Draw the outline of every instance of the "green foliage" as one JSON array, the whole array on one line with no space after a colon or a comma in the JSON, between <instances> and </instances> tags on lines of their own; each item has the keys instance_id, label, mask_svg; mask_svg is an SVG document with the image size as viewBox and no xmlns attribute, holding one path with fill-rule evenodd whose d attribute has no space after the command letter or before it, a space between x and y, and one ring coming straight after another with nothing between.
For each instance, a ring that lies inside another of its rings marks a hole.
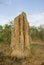
<instances>
[{"instance_id":1,"label":"green foliage","mask_svg":"<svg viewBox=\"0 0 44 65\"><path fill-rule=\"evenodd\" d=\"M1 31L0 32L0 41L1 41L7 44L7 43L10 44L11 40L11 25L6 24L4 27L5 28Z\"/></svg>"},{"instance_id":2,"label":"green foliage","mask_svg":"<svg viewBox=\"0 0 44 65\"><path fill-rule=\"evenodd\" d=\"M4 29L3 28L0 24L0 30Z\"/></svg>"},{"instance_id":3,"label":"green foliage","mask_svg":"<svg viewBox=\"0 0 44 65\"><path fill-rule=\"evenodd\" d=\"M0 43L2 40L2 32L3 28L0 24Z\"/></svg>"},{"instance_id":4,"label":"green foliage","mask_svg":"<svg viewBox=\"0 0 44 65\"><path fill-rule=\"evenodd\" d=\"M41 41L44 41L44 28L40 27L36 28L38 27L31 26L33 27L30 27L30 33L32 40L38 40L36 39L40 40L41 38Z\"/></svg>"},{"instance_id":5,"label":"green foliage","mask_svg":"<svg viewBox=\"0 0 44 65\"><path fill-rule=\"evenodd\" d=\"M10 44L11 42L11 30L13 26L12 20L9 25L7 24L6 23L3 29L3 26L0 25L0 42L5 42L3 43ZM38 40L36 39L40 40L41 38L41 41L44 41L44 28L41 27L41 26L37 28L38 27L32 26L28 27L30 28L29 31L29 35L30 35L32 40ZM31 49L33 47L31 44Z\"/></svg>"},{"instance_id":6,"label":"green foliage","mask_svg":"<svg viewBox=\"0 0 44 65\"><path fill-rule=\"evenodd\" d=\"M31 27L30 32L32 39L37 39L39 36L39 32L36 27Z\"/></svg>"}]
</instances>

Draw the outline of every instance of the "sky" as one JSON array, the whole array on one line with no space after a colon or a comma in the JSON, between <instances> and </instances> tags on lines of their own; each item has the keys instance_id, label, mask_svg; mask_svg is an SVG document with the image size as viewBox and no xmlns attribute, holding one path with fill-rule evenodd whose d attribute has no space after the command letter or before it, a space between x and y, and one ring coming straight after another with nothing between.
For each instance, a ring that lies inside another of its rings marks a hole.
<instances>
[{"instance_id":1,"label":"sky","mask_svg":"<svg viewBox=\"0 0 44 65\"><path fill-rule=\"evenodd\" d=\"M44 25L44 0L0 0L0 25L4 25L8 23L10 22L8 21L14 20L14 18L22 12L25 12L26 13L29 24L32 26L34 25L35 26Z\"/></svg>"}]
</instances>

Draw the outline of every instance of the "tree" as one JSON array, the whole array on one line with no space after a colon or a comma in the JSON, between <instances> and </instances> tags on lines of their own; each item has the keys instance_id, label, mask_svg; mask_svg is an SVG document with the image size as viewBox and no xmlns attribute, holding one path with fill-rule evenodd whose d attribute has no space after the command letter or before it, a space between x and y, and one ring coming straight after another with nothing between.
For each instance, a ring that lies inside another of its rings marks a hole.
<instances>
[{"instance_id":1,"label":"tree","mask_svg":"<svg viewBox=\"0 0 44 65\"><path fill-rule=\"evenodd\" d=\"M30 34L32 39L35 40L39 39L40 37L38 29L36 27L32 26L31 28L30 26Z\"/></svg>"},{"instance_id":2,"label":"tree","mask_svg":"<svg viewBox=\"0 0 44 65\"><path fill-rule=\"evenodd\" d=\"M3 28L2 25L0 25L0 32Z\"/></svg>"},{"instance_id":3,"label":"tree","mask_svg":"<svg viewBox=\"0 0 44 65\"><path fill-rule=\"evenodd\" d=\"M2 40L2 31L3 29L2 25L0 25L0 43Z\"/></svg>"},{"instance_id":4,"label":"tree","mask_svg":"<svg viewBox=\"0 0 44 65\"><path fill-rule=\"evenodd\" d=\"M10 44L11 40L11 25L6 24L3 31L3 39L4 43Z\"/></svg>"},{"instance_id":5,"label":"tree","mask_svg":"<svg viewBox=\"0 0 44 65\"><path fill-rule=\"evenodd\" d=\"M44 41L44 28L40 27L40 35L41 41Z\"/></svg>"}]
</instances>

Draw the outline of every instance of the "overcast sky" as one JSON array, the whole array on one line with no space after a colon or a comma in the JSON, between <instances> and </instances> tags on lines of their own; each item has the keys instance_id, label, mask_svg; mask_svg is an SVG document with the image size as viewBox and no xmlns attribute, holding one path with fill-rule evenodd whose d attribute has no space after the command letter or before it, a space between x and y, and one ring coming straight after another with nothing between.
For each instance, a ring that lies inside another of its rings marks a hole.
<instances>
[{"instance_id":1,"label":"overcast sky","mask_svg":"<svg viewBox=\"0 0 44 65\"><path fill-rule=\"evenodd\" d=\"M23 11L27 14L28 22L29 20L30 25L33 25L38 26L44 24L44 0L0 0L0 25L3 25L9 22L9 20L12 20Z\"/></svg>"}]
</instances>

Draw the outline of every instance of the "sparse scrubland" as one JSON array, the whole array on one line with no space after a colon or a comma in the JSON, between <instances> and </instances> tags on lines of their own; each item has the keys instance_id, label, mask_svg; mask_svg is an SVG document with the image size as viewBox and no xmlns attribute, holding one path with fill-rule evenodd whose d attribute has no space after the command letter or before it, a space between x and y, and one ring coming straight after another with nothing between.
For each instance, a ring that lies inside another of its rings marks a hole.
<instances>
[{"instance_id":1,"label":"sparse scrubland","mask_svg":"<svg viewBox=\"0 0 44 65\"><path fill-rule=\"evenodd\" d=\"M29 28L29 32L30 38L32 42L41 42L39 44L43 43L44 45L44 27L42 26L36 27L34 26L30 26ZM13 27L13 24L11 22L8 26L8 24L5 24L5 26L1 26L0 24L0 42L2 42L6 44L10 44L11 42L11 31Z\"/></svg>"},{"instance_id":2,"label":"sparse scrubland","mask_svg":"<svg viewBox=\"0 0 44 65\"><path fill-rule=\"evenodd\" d=\"M28 58L22 58L20 59L16 57L11 57L11 50L10 46L11 42L11 32L13 25L9 24L10 25L6 24L4 27L0 25L0 65L44 65L44 28L40 26L41 27L38 27L30 26L29 33L31 41L30 48L31 52ZM33 43L33 44L32 45L32 43Z\"/></svg>"}]
</instances>

